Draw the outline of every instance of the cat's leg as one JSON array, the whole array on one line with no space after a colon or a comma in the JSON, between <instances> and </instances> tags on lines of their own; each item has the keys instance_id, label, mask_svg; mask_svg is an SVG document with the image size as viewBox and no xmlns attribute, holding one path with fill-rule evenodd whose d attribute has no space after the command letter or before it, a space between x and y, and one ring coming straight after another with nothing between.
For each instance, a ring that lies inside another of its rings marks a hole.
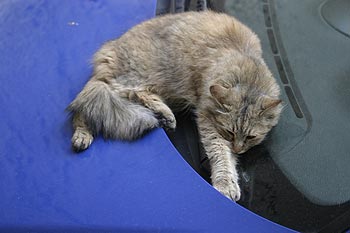
<instances>
[{"instance_id":1,"label":"cat's leg","mask_svg":"<svg viewBox=\"0 0 350 233\"><path fill-rule=\"evenodd\" d=\"M229 143L219 134L212 123L202 114L198 114L198 120L197 118L198 127L202 143L205 150L210 163L211 169L211 177L212 185L220 192L227 197L237 202L240 198L241 193L238 181L238 174L236 168L237 163L237 159L235 155L231 151Z\"/></svg>"},{"instance_id":2,"label":"cat's leg","mask_svg":"<svg viewBox=\"0 0 350 233\"><path fill-rule=\"evenodd\" d=\"M174 115L170 108L165 104L159 95L152 93L148 91L134 91L129 94L130 101L131 100L136 101L140 103L146 107L154 112L159 119L160 125L161 126L166 128L167 129L172 129L172 130L176 128L176 120Z\"/></svg>"},{"instance_id":3,"label":"cat's leg","mask_svg":"<svg viewBox=\"0 0 350 233\"><path fill-rule=\"evenodd\" d=\"M82 151L88 148L91 144L93 140L93 136L91 131L87 125L85 121L81 115L77 113L76 112L73 116L73 125L74 133L71 140L73 149L77 152Z\"/></svg>"}]
</instances>

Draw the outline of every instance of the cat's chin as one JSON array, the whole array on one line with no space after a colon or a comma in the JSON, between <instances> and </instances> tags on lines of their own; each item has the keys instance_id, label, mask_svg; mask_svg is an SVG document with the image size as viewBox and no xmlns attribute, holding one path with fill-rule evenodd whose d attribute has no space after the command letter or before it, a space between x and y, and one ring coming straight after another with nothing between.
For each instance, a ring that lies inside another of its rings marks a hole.
<instances>
[{"instance_id":1,"label":"cat's chin","mask_svg":"<svg viewBox=\"0 0 350 233\"><path fill-rule=\"evenodd\" d=\"M242 150L237 152L237 151L232 150L234 154L240 155L245 153L247 150Z\"/></svg>"}]
</instances>

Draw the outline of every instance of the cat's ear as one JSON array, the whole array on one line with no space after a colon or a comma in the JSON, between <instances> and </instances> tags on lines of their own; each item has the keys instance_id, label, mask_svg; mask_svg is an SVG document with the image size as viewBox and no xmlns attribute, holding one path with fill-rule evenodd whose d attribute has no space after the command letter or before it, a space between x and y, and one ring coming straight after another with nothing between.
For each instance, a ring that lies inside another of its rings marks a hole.
<instances>
[{"instance_id":1,"label":"cat's ear","mask_svg":"<svg viewBox=\"0 0 350 233\"><path fill-rule=\"evenodd\" d=\"M272 110L277 107L281 102L282 104L282 100L274 98L269 97L265 97L262 102L261 105L262 112L260 113L262 114L270 110Z\"/></svg>"},{"instance_id":2,"label":"cat's ear","mask_svg":"<svg viewBox=\"0 0 350 233\"><path fill-rule=\"evenodd\" d=\"M210 86L210 92L211 94L219 103L228 105L232 105L234 101L238 99L238 93L232 88L227 88L223 86L217 84L213 84L215 85Z\"/></svg>"},{"instance_id":3,"label":"cat's ear","mask_svg":"<svg viewBox=\"0 0 350 233\"><path fill-rule=\"evenodd\" d=\"M225 103L228 95L229 89L226 88L220 85L216 84L211 86L210 87L210 92L213 97L219 102L223 104Z\"/></svg>"}]
</instances>

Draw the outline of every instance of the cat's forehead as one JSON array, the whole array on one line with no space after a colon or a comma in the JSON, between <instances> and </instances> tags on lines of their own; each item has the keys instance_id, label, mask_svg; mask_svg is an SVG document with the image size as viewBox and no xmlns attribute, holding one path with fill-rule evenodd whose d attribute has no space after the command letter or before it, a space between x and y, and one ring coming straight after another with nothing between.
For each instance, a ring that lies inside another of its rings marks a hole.
<instances>
[{"instance_id":1,"label":"cat's forehead","mask_svg":"<svg viewBox=\"0 0 350 233\"><path fill-rule=\"evenodd\" d=\"M225 118L234 121L238 121L236 120L243 121L244 119L248 119L252 117L255 115L253 111L254 107L249 105L243 104L244 105L236 104L229 105L227 104L223 104L223 106L226 112L226 114L223 114L227 117Z\"/></svg>"},{"instance_id":2,"label":"cat's forehead","mask_svg":"<svg viewBox=\"0 0 350 233\"><path fill-rule=\"evenodd\" d=\"M266 134L269 130L269 126L263 123L260 118L250 117L239 117L236 121L238 124L239 122L240 131L245 134L256 135L262 135Z\"/></svg>"},{"instance_id":3,"label":"cat's forehead","mask_svg":"<svg viewBox=\"0 0 350 233\"><path fill-rule=\"evenodd\" d=\"M237 115L237 117L241 117L248 118L253 117L257 114L255 114L258 109L255 103L251 103L253 102L247 99L245 97L241 102L236 105L231 106L232 110L231 108L232 113Z\"/></svg>"},{"instance_id":4,"label":"cat's forehead","mask_svg":"<svg viewBox=\"0 0 350 233\"><path fill-rule=\"evenodd\" d=\"M255 107L252 103L251 105L245 105L238 109L239 110L235 112L236 117L232 118L233 119L236 121L236 124L239 124L241 128L245 130L260 126L259 125L261 120L258 114L258 111L256 111L256 105Z\"/></svg>"}]
</instances>

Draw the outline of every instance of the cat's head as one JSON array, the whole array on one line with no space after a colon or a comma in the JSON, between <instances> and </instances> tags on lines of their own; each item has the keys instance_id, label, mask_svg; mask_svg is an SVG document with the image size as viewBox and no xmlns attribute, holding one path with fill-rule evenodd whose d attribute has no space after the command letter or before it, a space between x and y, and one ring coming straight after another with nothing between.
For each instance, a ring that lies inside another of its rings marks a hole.
<instances>
[{"instance_id":1,"label":"cat's head","mask_svg":"<svg viewBox=\"0 0 350 233\"><path fill-rule=\"evenodd\" d=\"M224 86L219 84L210 85L210 92L213 98L217 102L215 108L212 114L212 118L215 122L214 124L221 135L230 143L232 151L237 154L242 154L252 147L262 142L262 141L273 126L277 124L282 108L281 100L277 98L274 98L255 90L248 86L242 86L238 85L234 86Z\"/></svg>"}]
</instances>

